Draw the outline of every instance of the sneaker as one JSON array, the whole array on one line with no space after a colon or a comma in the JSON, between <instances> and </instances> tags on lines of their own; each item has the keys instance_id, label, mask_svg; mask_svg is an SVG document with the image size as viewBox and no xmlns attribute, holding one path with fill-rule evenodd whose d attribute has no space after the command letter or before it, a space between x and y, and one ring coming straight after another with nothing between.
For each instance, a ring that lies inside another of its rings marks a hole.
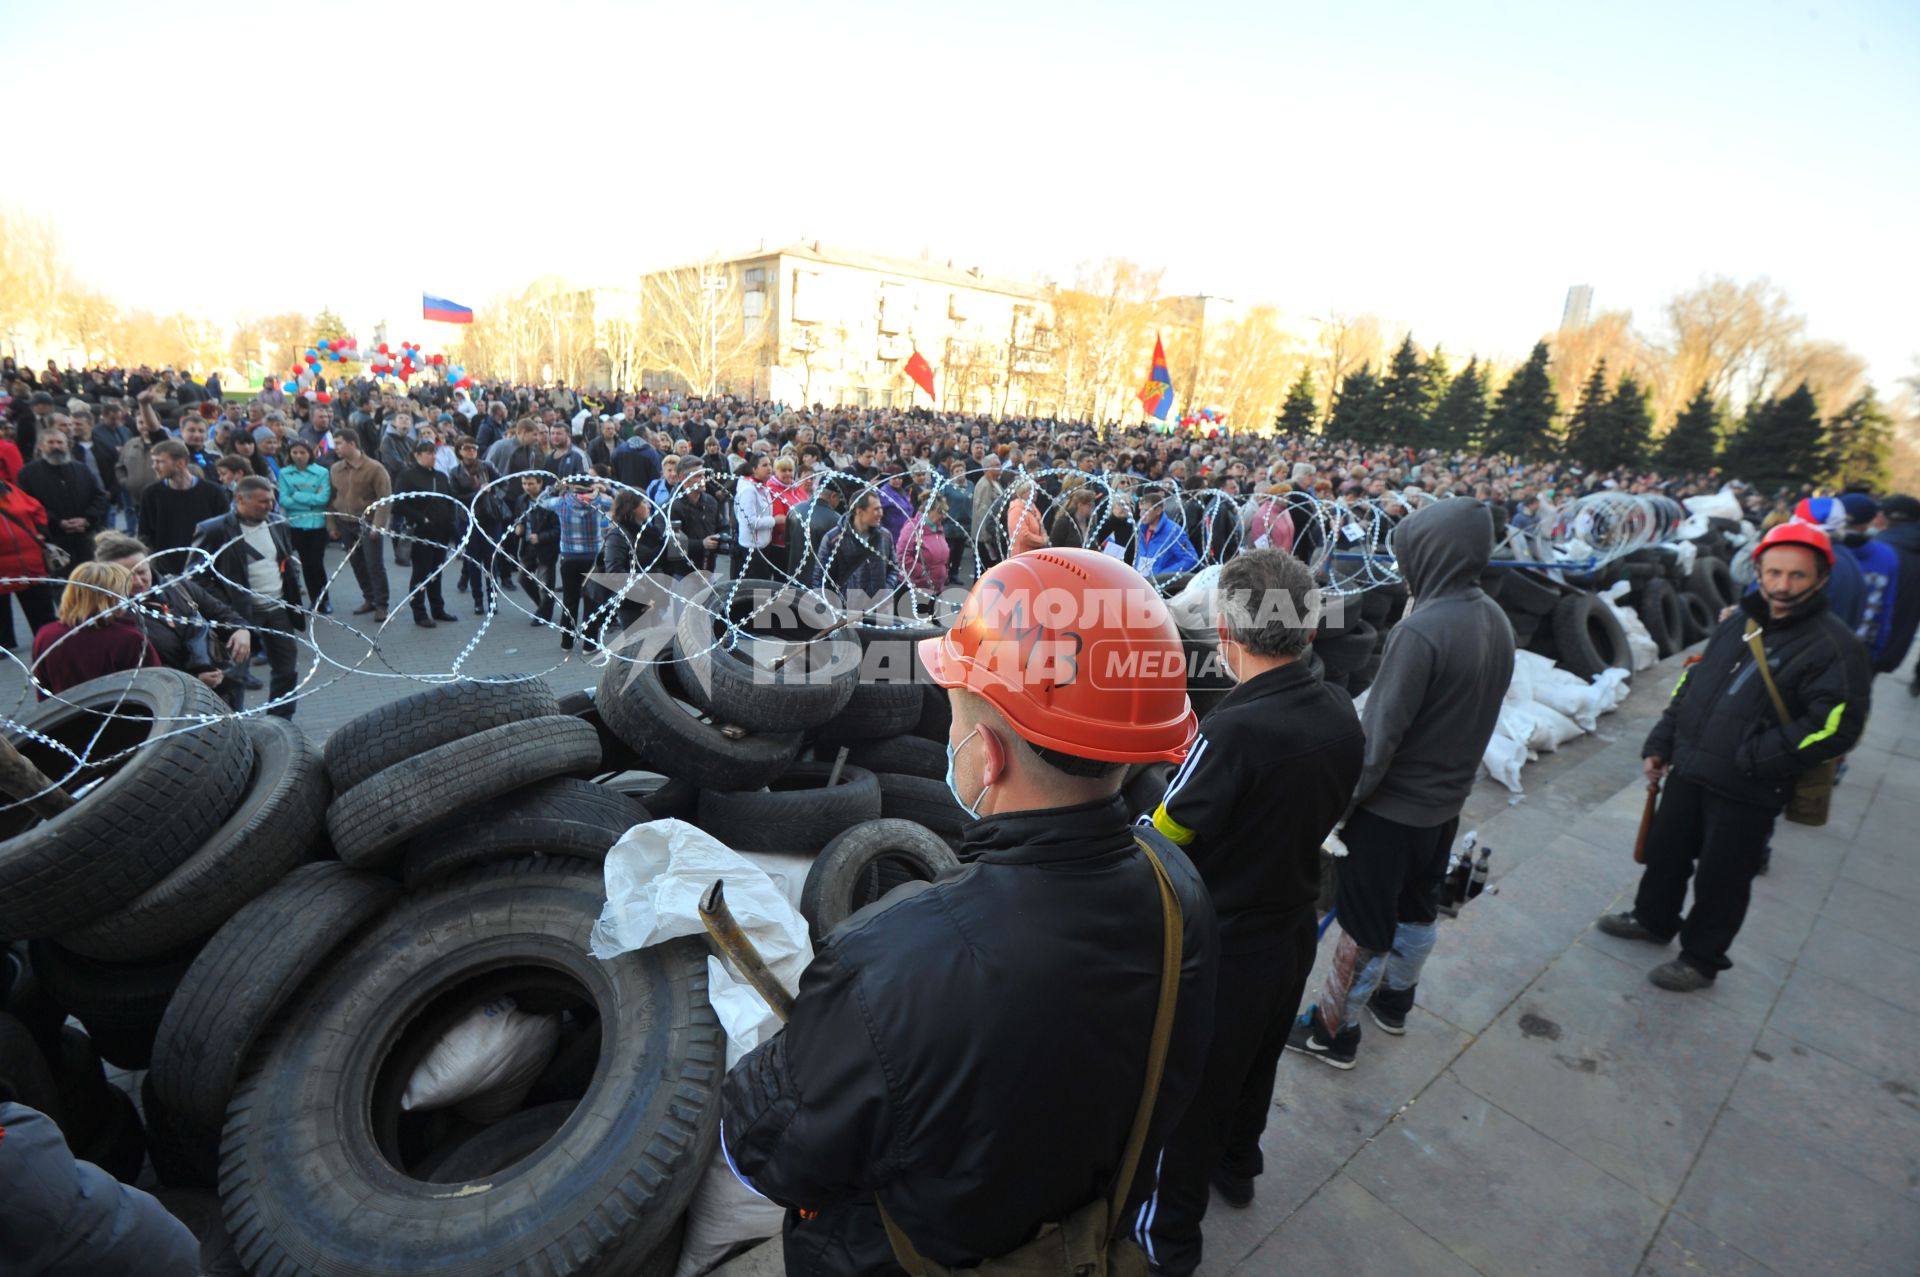
<instances>
[{"instance_id":1,"label":"sneaker","mask_svg":"<svg viewBox=\"0 0 1920 1277\"><path fill-rule=\"evenodd\" d=\"M1349 1070L1354 1067L1362 1029L1356 1024L1334 1036L1327 1036L1315 1009L1310 1008L1306 1017L1294 1025L1288 1037L1287 1048L1318 1060L1336 1069Z\"/></svg>"},{"instance_id":2,"label":"sneaker","mask_svg":"<svg viewBox=\"0 0 1920 1277\"><path fill-rule=\"evenodd\" d=\"M1680 992L1693 992L1712 987L1715 977L1704 972L1694 965L1680 958L1675 958L1653 969L1649 974L1649 981L1656 986L1669 991Z\"/></svg>"},{"instance_id":3,"label":"sneaker","mask_svg":"<svg viewBox=\"0 0 1920 1277\"><path fill-rule=\"evenodd\" d=\"M1246 1208L1252 1203L1254 1196L1254 1179L1233 1175L1221 1169L1215 1169L1211 1175L1212 1186L1222 1199L1235 1208Z\"/></svg>"},{"instance_id":4,"label":"sneaker","mask_svg":"<svg viewBox=\"0 0 1920 1277\"><path fill-rule=\"evenodd\" d=\"M1386 1033L1396 1036L1403 1036L1406 1031L1406 1019L1413 1005L1416 985L1404 990L1391 990L1383 982L1375 990L1367 1004L1367 1011L1376 1024Z\"/></svg>"},{"instance_id":5,"label":"sneaker","mask_svg":"<svg viewBox=\"0 0 1920 1277\"><path fill-rule=\"evenodd\" d=\"M1618 938L1664 945L1667 941L1653 933L1629 911L1616 914L1603 914L1596 922L1596 928L1603 933Z\"/></svg>"}]
</instances>

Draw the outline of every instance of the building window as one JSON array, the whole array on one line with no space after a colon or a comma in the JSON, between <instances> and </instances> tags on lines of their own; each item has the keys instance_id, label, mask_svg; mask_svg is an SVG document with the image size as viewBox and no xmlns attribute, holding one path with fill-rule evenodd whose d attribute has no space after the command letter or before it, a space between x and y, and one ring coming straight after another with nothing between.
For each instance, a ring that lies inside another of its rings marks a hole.
<instances>
[{"instance_id":1,"label":"building window","mask_svg":"<svg viewBox=\"0 0 1920 1277\"><path fill-rule=\"evenodd\" d=\"M814 322L818 317L816 301L814 294L817 284L818 272L796 269L793 274L791 317L794 322L803 323Z\"/></svg>"},{"instance_id":2,"label":"building window","mask_svg":"<svg viewBox=\"0 0 1920 1277\"><path fill-rule=\"evenodd\" d=\"M766 294L762 291L754 290L743 293L742 300L744 317L749 320L757 320L763 317L766 311Z\"/></svg>"},{"instance_id":3,"label":"building window","mask_svg":"<svg viewBox=\"0 0 1920 1277\"><path fill-rule=\"evenodd\" d=\"M764 288L767 272L765 268L756 267L747 269L744 276L746 289L753 290Z\"/></svg>"},{"instance_id":4,"label":"building window","mask_svg":"<svg viewBox=\"0 0 1920 1277\"><path fill-rule=\"evenodd\" d=\"M879 297L880 314L879 321L879 331L884 334L897 334L908 326L910 302L907 290L899 284L884 283L880 286Z\"/></svg>"}]
</instances>

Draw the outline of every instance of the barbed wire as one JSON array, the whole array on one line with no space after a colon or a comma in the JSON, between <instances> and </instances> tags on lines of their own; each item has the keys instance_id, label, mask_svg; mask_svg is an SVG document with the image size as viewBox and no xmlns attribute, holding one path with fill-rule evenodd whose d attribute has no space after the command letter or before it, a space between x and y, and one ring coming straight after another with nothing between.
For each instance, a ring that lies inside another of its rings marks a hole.
<instances>
[{"instance_id":1,"label":"barbed wire","mask_svg":"<svg viewBox=\"0 0 1920 1277\"><path fill-rule=\"evenodd\" d=\"M688 659L748 644L771 601L740 607L749 570L764 573L811 632L856 622L869 637L919 634L951 622L965 601L965 585L1006 553L1013 503L1027 501L1037 518L1049 503L1055 515L1079 488L1094 494L1083 525L1065 507L1079 537L1104 537L1095 548L1136 555L1143 520L1169 521L1192 553L1181 570L1147 578L1164 595L1255 544L1289 543L1321 579L1323 596L1346 597L1403 585L1392 550L1393 531L1408 514L1441 498L1417 489L1354 498L1182 491L1163 482L1053 468L1014 474L984 510L973 509L979 488L922 469L869 478L827 468L807 476L807 517L789 520L785 562L738 547L723 479L697 472L672 485L663 510L642 490L611 478L593 478L534 468L497 476L469 495L405 491L382 497L357 516L331 513L366 536L446 553L437 575L464 561L487 576L479 622L443 671L402 670L379 640L432 581L409 587L370 630L306 602L298 606L222 574L218 562L236 542L151 554L179 570L107 608L102 616L179 622L165 599L183 583L197 583L235 603L242 628L294 642L294 687L238 712L249 716L285 709L350 679L381 678L430 685L466 680L506 683L543 679L569 663L570 655L511 674L474 675L466 668L501 619L516 611L580 649L587 662L661 663L675 658L667 642L686 608L699 607L710 615L708 647L677 653ZM1674 536L1686 512L1669 498L1602 491L1542 511L1532 529L1508 529L1495 548L1494 559L1588 572ZM540 506L556 513L569 500L591 504L603 538L624 535L633 543L626 574L595 572L587 576L607 597L571 616L539 557L528 563L523 539L533 500L516 515L512 497L530 476L541 480ZM78 750L26 725L20 702L0 717L0 728L67 761L67 771L49 779L63 789L89 771L102 773L160 737L197 730L226 715L194 713L163 720L125 708L130 688L109 708L90 707L98 722ZM930 590L916 581L880 524L864 531L850 515L897 478L928 485L914 516L923 551L927 513L948 506L939 531L965 572ZM733 550L730 577L668 569L707 558L675 524L673 507L689 497L713 497L716 532ZM833 560L849 541L883 564L884 594L853 597L833 585ZM4 652L23 675L22 699L76 706L37 678L38 665L82 630L68 631L32 661ZM453 504L456 535L446 542L391 525L437 500ZM114 720L137 717L154 729L136 744L96 753ZM843 506L817 540L811 507L829 484L845 494ZM614 496L624 492L642 497L647 516L632 531L612 521ZM500 497L511 516L503 524L472 513L488 495ZM361 547L353 542L325 579L328 600ZM0 579L12 589L67 586L64 578ZM500 588L498 564L526 580L526 596ZM650 527L660 543L642 562L638 545ZM956 521L950 511L961 494L971 518ZM295 620L297 628L272 625L257 614ZM30 803L38 794L0 805L1 812ZM1275 536L1284 519L1292 536Z\"/></svg>"}]
</instances>

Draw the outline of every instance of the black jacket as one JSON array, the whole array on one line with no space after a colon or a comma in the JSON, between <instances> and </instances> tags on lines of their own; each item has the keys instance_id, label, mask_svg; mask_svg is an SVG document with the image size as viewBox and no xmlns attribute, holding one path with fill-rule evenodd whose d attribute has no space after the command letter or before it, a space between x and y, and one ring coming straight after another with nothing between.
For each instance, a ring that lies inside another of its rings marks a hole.
<instances>
[{"instance_id":1,"label":"black jacket","mask_svg":"<svg viewBox=\"0 0 1920 1277\"><path fill-rule=\"evenodd\" d=\"M1362 768L1365 741L1350 696L1317 680L1303 662L1269 671L1233 688L1205 720L1187 760L1174 775L1150 823L1186 850L1208 885L1219 919L1223 952L1252 953L1284 941L1282 925L1290 916L1315 904L1319 890L1319 849L1347 809Z\"/></svg>"},{"instance_id":2,"label":"black jacket","mask_svg":"<svg viewBox=\"0 0 1920 1277\"><path fill-rule=\"evenodd\" d=\"M656 511L637 529L610 521L603 536L596 572L624 577L632 573L662 572L676 577L692 573L693 567L669 532L663 516Z\"/></svg>"},{"instance_id":3,"label":"black jacket","mask_svg":"<svg viewBox=\"0 0 1920 1277\"><path fill-rule=\"evenodd\" d=\"M452 484L448 476L434 467L424 467L414 463L393 474L393 490L396 496L394 514L404 517L408 534L446 546L455 539L459 526L459 511L452 500L440 499L454 497Z\"/></svg>"},{"instance_id":4,"label":"black jacket","mask_svg":"<svg viewBox=\"0 0 1920 1277\"><path fill-rule=\"evenodd\" d=\"M1184 854L1151 831L1130 829L1118 797L1067 809L1002 814L974 823L965 835L962 869L932 884L913 884L858 912L826 937L803 976L793 1019L784 1031L746 1056L724 1082L723 1145L733 1167L759 1192L813 1216L790 1215L784 1243L788 1274L898 1274L872 1198L876 1190L918 1251L934 1261L959 1266L1011 1250L1049 1222L1104 1194L1116 1172L1144 1081L1163 935L1155 875L1132 835L1153 838L1185 913L1184 956L1174 1035L1131 1203L1151 1190L1156 1154L1196 1087L1210 1037L1217 952L1214 916L1201 881Z\"/></svg>"},{"instance_id":5,"label":"black jacket","mask_svg":"<svg viewBox=\"0 0 1920 1277\"><path fill-rule=\"evenodd\" d=\"M40 502L47 512L48 539L61 544L73 554L76 562L91 558L91 539L93 532L103 526L107 507L107 493L93 467L75 458L61 465L38 459L27 462L21 469L15 485ZM58 527L62 519L85 518L89 524L82 533L67 533Z\"/></svg>"},{"instance_id":6,"label":"black jacket","mask_svg":"<svg viewBox=\"0 0 1920 1277\"><path fill-rule=\"evenodd\" d=\"M1741 598L1739 612L1716 626L1700 659L1685 672L1643 747L1643 756L1667 759L1676 775L1730 799L1778 811L1786 805L1795 777L1824 761L1846 754L1863 731L1870 709L1871 672L1865 647L1827 607L1824 590L1803 610L1787 618L1773 619L1763 596L1754 591ZM1792 719L1782 726L1743 635L1756 623L1760 625L1770 667Z\"/></svg>"},{"instance_id":7,"label":"black jacket","mask_svg":"<svg viewBox=\"0 0 1920 1277\"><path fill-rule=\"evenodd\" d=\"M230 509L226 514L206 521L197 528L194 546L212 555L212 571L197 577L210 591L224 598L228 605L242 617L251 617L265 603L248 592L248 565L258 554L243 538L240 517ZM281 599L290 606L299 608L303 600L300 565L292 544L288 524L276 519L266 524L274 546L282 586Z\"/></svg>"},{"instance_id":8,"label":"black jacket","mask_svg":"<svg viewBox=\"0 0 1920 1277\"><path fill-rule=\"evenodd\" d=\"M146 609L138 619L165 666L195 674L212 667L197 660L189 638L205 621L222 643L236 632L248 628L246 619L234 611L223 597L205 586L211 578L177 578L158 587L142 601Z\"/></svg>"}]
</instances>

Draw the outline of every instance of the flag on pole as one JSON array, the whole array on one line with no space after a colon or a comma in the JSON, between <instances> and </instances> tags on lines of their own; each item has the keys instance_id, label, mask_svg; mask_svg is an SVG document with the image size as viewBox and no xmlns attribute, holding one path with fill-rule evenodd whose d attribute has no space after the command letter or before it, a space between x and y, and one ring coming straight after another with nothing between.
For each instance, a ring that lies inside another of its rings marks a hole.
<instances>
[{"instance_id":1,"label":"flag on pole","mask_svg":"<svg viewBox=\"0 0 1920 1277\"><path fill-rule=\"evenodd\" d=\"M1162 341L1157 332L1148 379L1137 394L1146 414L1164 423L1173 404L1173 391Z\"/></svg>"},{"instance_id":2,"label":"flag on pole","mask_svg":"<svg viewBox=\"0 0 1920 1277\"><path fill-rule=\"evenodd\" d=\"M473 312L471 308L437 296L423 294L423 320L457 324L471 324L473 320Z\"/></svg>"},{"instance_id":3,"label":"flag on pole","mask_svg":"<svg viewBox=\"0 0 1920 1277\"><path fill-rule=\"evenodd\" d=\"M916 349L911 354L905 365L905 374L931 398L936 399L933 370L924 356Z\"/></svg>"}]
</instances>

